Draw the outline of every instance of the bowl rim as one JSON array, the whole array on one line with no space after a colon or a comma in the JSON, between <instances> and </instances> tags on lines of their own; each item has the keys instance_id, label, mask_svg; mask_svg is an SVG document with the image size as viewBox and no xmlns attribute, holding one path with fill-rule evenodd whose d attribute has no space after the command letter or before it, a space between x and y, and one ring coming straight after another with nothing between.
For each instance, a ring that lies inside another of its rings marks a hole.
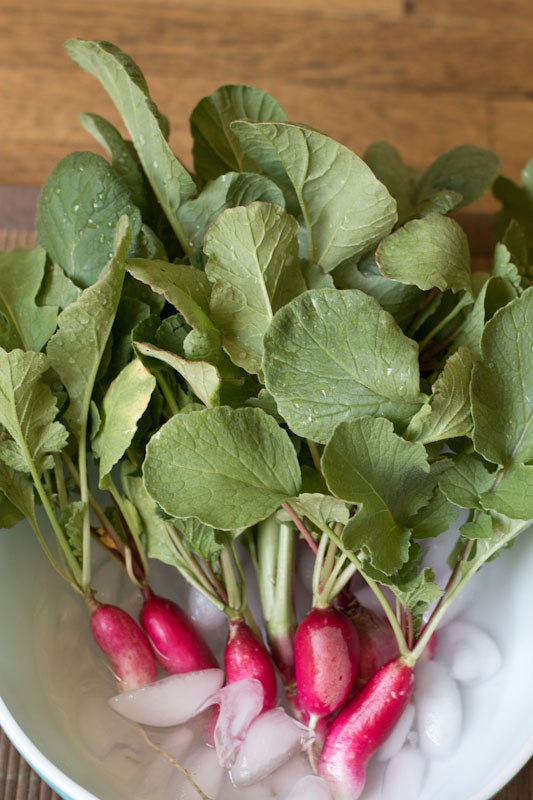
<instances>
[{"instance_id":1,"label":"bowl rim","mask_svg":"<svg viewBox=\"0 0 533 800\"><path fill-rule=\"evenodd\" d=\"M0 725L13 745L28 764L57 794L65 800L100 800L69 777L43 754L36 746L16 721L1 696L0 698Z\"/></svg>"}]
</instances>

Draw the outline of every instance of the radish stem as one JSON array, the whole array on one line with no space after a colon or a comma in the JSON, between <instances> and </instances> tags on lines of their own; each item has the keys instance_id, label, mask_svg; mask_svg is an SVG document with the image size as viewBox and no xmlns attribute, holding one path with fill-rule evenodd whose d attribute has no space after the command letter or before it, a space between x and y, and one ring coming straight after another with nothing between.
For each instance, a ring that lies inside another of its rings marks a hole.
<instances>
[{"instance_id":1,"label":"radish stem","mask_svg":"<svg viewBox=\"0 0 533 800\"><path fill-rule=\"evenodd\" d=\"M62 511L68 504L68 495L65 482L62 461L59 453L54 453L54 468L57 491L59 507Z\"/></svg>"},{"instance_id":2,"label":"radish stem","mask_svg":"<svg viewBox=\"0 0 533 800\"><path fill-rule=\"evenodd\" d=\"M300 518L288 502L282 503L282 507L288 514L314 553L316 554L318 550L318 547L310 532L309 532Z\"/></svg>"}]
</instances>

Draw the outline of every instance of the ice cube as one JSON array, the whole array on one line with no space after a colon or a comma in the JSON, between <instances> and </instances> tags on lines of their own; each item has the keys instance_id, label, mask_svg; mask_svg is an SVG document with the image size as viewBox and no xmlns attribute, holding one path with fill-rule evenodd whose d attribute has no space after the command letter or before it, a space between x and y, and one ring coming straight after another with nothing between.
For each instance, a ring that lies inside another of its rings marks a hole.
<instances>
[{"instance_id":1,"label":"ice cube","mask_svg":"<svg viewBox=\"0 0 533 800\"><path fill-rule=\"evenodd\" d=\"M427 759L445 760L454 753L459 743L462 727L462 701L457 685L445 665L436 660L430 661L426 660L418 665L416 671L415 694L416 717L420 748Z\"/></svg>"},{"instance_id":2,"label":"ice cube","mask_svg":"<svg viewBox=\"0 0 533 800\"><path fill-rule=\"evenodd\" d=\"M413 704L409 703L406 707L404 711L387 739L378 751L377 755L378 761L387 761L394 757L402 748L413 725L415 716L415 708Z\"/></svg>"},{"instance_id":3,"label":"ice cube","mask_svg":"<svg viewBox=\"0 0 533 800\"><path fill-rule=\"evenodd\" d=\"M274 708L262 714L254 720L250 727L231 770L232 781L238 786L250 785L262 779L271 773L297 753L314 739L314 733L307 727L299 723L291 717L281 708Z\"/></svg>"},{"instance_id":4,"label":"ice cube","mask_svg":"<svg viewBox=\"0 0 533 800\"><path fill-rule=\"evenodd\" d=\"M491 678L500 670L502 663L502 657L499 649L494 641L487 633L477 626L467 622L454 620L439 631L438 655L448 666L453 677L457 680L471 684L479 683Z\"/></svg>"},{"instance_id":5,"label":"ice cube","mask_svg":"<svg viewBox=\"0 0 533 800\"><path fill-rule=\"evenodd\" d=\"M296 783L285 800L333 800L333 795L327 782L318 776L310 775L302 778Z\"/></svg>"},{"instance_id":6,"label":"ice cube","mask_svg":"<svg viewBox=\"0 0 533 800\"><path fill-rule=\"evenodd\" d=\"M426 762L419 749L410 745L406 745L388 762L384 776L382 788L382 800L418 800L423 785L426 767Z\"/></svg>"},{"instance_id":7,"label":"ice cube","mask_svg":"<svg viewBox=\"0 0 533 800\"><path fill-rule=\"evenodd\" d=\"M157 727L168 727L184 723L196 715L209 697L221 688L224 682L224 672L219 669L209 669L200 671L169 676L144 687L113 696L109 701L110 706L121 715L136 722Z\"/></svg>"},{"instance_id":8,"label":"ice cube","mask_svg":"<svg viewBox=\"0 0 533 800\"><path fill-rule=\"evenodd\" d=\"M219 712L214 731L214 741L217 754L221 766L230 767L238 751L253 720L260 714L264 699L264 690L262 684L256 679L249 678L229 684L215 693L207 702L202 709L214 704L219 704Z\"/></svg>"}]
</instances>

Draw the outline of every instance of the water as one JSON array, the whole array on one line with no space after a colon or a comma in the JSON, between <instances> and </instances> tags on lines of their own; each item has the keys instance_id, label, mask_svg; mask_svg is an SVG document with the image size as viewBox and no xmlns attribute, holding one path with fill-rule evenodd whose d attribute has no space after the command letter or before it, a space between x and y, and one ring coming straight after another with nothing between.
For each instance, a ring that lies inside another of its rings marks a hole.
<instances>
[{"instance_id":1,"label":"water","mask_svg":"<svg viewBox=\"0 0 533 800\"><path fill-rule=\"evenodd\" d=\"M124 796L132 800L197 800L198 795L188 781L170 762L172 758L189 770L204 792L213 800L286 800L290 792L300 779L312 773L305 754L294 755L271 774L252 786L234 787L227 771L219 767L214 750L202 744L209 725L209 711L184 725L163 729L145 728L155 748L165 751L167 757L148 745L138 727L113 712L106 701L116 693L115 679L89 633L87 612L82 601L75 597L67 586L61 586L59 600L57 585L43 580L36 584L39 600L36 622L37 645L40 656L44 689L53 700L65 726L73 750L83 752L109 789L108 797L100 793L101 800ZM372 760L362 800L389 800L391 776L402 772L411 763L418 766L408 797L414 797L414 785L425 781L433 768L426 747L422 758L416 732L420 733L420 723L410 715L409 730L402 731L401 740L406 742L401 751L392 747L393 760ZM207 608L202 611L202 603L190 597L189 590L173 568L154 561L152 583L155 591L178 602L185 608L194 608L197 623L215 644L217 657L221 659L227 628L226 620ZM95 552L96 559L93 584L101 601L118 604L134 616L139 613L141 597L116 565L100 552ZM413 702L424 708L422 681ZM455 732L457 747L460 743L461 729ZM51 606L61 611L54 615L48 613ZM468 685L462 684L461 693L470 691ZM57 644L53 652L49 646L51 640ZM450 669L439 662L437 669Z\"/></svg>"}]
</instances>

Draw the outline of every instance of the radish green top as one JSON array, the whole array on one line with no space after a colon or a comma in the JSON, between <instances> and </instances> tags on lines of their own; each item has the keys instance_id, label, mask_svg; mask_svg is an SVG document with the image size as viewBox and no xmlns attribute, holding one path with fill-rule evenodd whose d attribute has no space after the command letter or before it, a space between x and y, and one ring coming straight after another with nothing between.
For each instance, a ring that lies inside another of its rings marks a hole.
<instances>
[{"instance_id":1,"label":"radish green top","mask_svg":"<svg viewBox=\"0 0 533 800\"><path fill-rule=\"evenodd\" d=\"M390 586L411 623L404 632L387 609L405 653L421 653L432 626L415 642L423 611L443 594L431 570L422 567L425 540L446 531L460 506L469 511L452 558L454 577L432 623L470 575L512 541L533 519L533 167L525 167L522 187L500 176L498 156L473 144L454 148L421 171L410 169L392 145L377 141L361 158L323 133L289 120L281 106L262 89L228 84L200 101L190 117L196 175L190 172L168 146L168 123L151 98L144 76L129 56L107 42L72 39L66 45L72 59L101 82L120 112L128 138L96 113L83 113L80 121L110 155L106 159L88 151L68 155L51 171L40 196L37 224L39 247L0 253L0 519L5 527L26 516L56 567L84 594L90 594L90 504L121 550L138 549L140 565L150 555L174 564L195 584L207 591L197 557L229 582L224 603L238 600L234 539L273 515L300 532L325 561L321 584L339 592L343 580L358 568L383 601L380 585ZM492 185L502 207L496 218L497 243L491 272L471 273L468 242L460 225L447 214L480 198ZM109 491L120 512L99 510L88 480L91 460L99 463L100 485ZM51 523L61 556L43 538L33 509L37 498ZM79 495L70 498L64 468L79 485Z\"/></svg>"}]
</instances>

